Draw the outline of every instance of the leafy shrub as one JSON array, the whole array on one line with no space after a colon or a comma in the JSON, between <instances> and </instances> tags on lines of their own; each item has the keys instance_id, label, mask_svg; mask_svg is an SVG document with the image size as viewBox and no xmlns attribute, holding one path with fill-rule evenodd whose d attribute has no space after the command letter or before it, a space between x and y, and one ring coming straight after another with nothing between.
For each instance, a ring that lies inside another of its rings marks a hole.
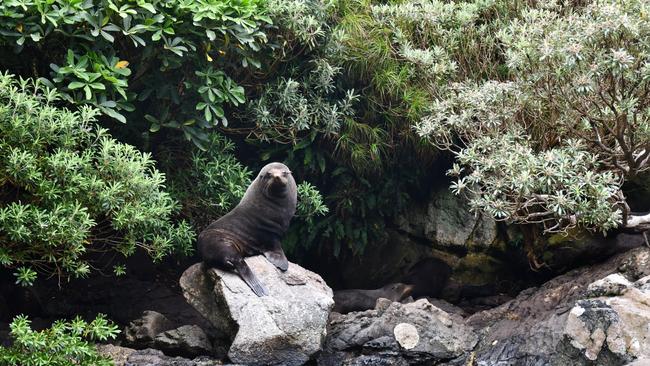
<instances>
[{"instance_id":1,"label":"leafy shrub","mask_svg":"<svg viewBox=\"0 0 650 366\"><path fill-rule=\"evenodd\" d=\"M150 155L112 139L105 130L92 124L99 111L90 107L82 107L78 112L54 106L60 93L28 80L17 81L10 75L0 73L0 155L5 157L0 164L0 264L10 267L24 266L17 273L19 280L27 284L33 281L32 269L61 276L86 276L92 267L83 259L88 249L119 252L125 256L132 254L138 246L143 248L156 260L174 251L190 252L194 234L186 222L172 223L172 215L177 211L177 204L164 189L165 178L154 166Z\"/></svg>"},{"instance_id":2,"label":"leafy shrub","mask_svg":"<svg viewBox=\"0 0 650 366\"><path fill-rule=\"evenodd\" d=\"M335 42L339 44L334 57L350 71L349 75L368 85L364 96L380 110L384 107L392 119L398 117L408 123L407 129L422 117L435 97L446 90L446 85L452 81L481 78L489 76L498 77L502 71L498 54L499 44L493 34L504 25L504 20L517 15L517 1L484 0L464 2L435 1L407 1L395 3L379 4L351 1L344 2L344 16L335 29Z\"/></svg>"},{"instance_id":3,"label":"leafy shrub","mask_svg":"<svg viewBox=\"0 0 650 366\"><path fill-rule=\"evenodd\" d=\"M329 26L328 22L333 14L336 5L336 1L320 0L267 0L266 6L269 17L273 19L279 30L270 41L277 44L280 47L282 55L287 55L295 45L305 46L311 50L318 49L327 38L329 30Z\"/></svg>"},{"instance_id":4,"label":"leafy shrub","mask_svg":"<svg viewBox=\"0 0 650 366\"><path fill-rule=\"evenodd\" d=\"M314 216L326 214L329 210L328 207L324 205L322 197L316 188L308 182L303 182L297 185L298 202L296 209L296 216L304 219L311 223Z\"/></svg>"},{"instance_id":5,"label":"leafy shrub","mask_svg":"<svg viewBox=\"0 0 650 366\"><path fill-rule=\"evenodd\" d=\"M29 0L0 2L0 47L4 44L3 55L12 48L18 55L0 60L0 65L25 75L47 77L61 92L61 97L72 103L93 105L103 113L122 122L126 122L126 113L135 111L138 118L132 118L131 123L145 116L153 132L164 126L181 129L185 137L200 145L208 140L204 130L227 123L225 105L237 106L245 101L244 89L229 78L227 68L234 72L240 67L261 66L254 55L267 41L264 29L272 22L265 14L262 1L225 0L216 2L208 0L188 1L183 0L122 2L108 1ZM26 65L25 59L33 60Z\"/></svg>"},{"instance_id":6,"label":"leafy shrub","mask_svg":"<svg viewBox=\"0 0 650 366\"><path fill-rule=\"evenodd\" d=\"M235 147L233 142L221 134L211 133L205 150L182 145L178 147L174 144L167 144L159 154L161 158L161 169L167 172L169 183L170 192L182 205L181 214L190 221L196 229L200 230L213 220L223 215L233 208L243 196L251 179L252 172L234 157ZM191 153L181 154L177 153L179 149L187 149Z\"/></svg>"},{"instance_id":7,"label":"leafy shrub","mask_svg":"<svg viewBox=\"0 0 650 366\"><path fill-rule=\"evenodd\" d=\"M497 40L484 37L500 27L511 9L505 1L450 2L434 1L412 1L383 3L349 0L337 2L335 6L326 1L269 2L268 10L279 32L269 40L282 42L270 75L264 79L248 109L247 121L254 125L249 136L272 143L261 156L287 156L292 167L318 184L331 211L328 216L317 218L309 229L292 231L289 242L304 248L325 243L338 255L342 248L358 254L384 235L387 220L405 207L410 197L406 187L414 187L413 182L424 177L436 152L414 133L412 124L422 118L437 95L444 94L449 81L501 74ZM312 15L300 22L295 14Z\"/></svg>"},{"instance_id":8,"label":"leafy shrub","mask_svg":"<svg viewBox=\"0 0 650 366\"><path fill-rule=\"evenodd\" d=\"M433 105L431 115L422 119L417 128L420 135L428 137L438 146L455 152L458 164L451 173L460 177L453 187L457 192L468 191L473 209L485 210L499 219L519 223L540 224L546 232L564 232L576 226L603 231L620 226L631 229L648 230L650 217L633 215L621 186L627 180L650 168L650 124L647 117L650 112L648 95L650 65L648 60L650 25L646 3L641 1L612 2L596 1L583 7L563 6L553 2L525 9L520 17L493 35L505 45L504 55L511 74L509 81L464 82L455 85Z\"/></svg>"},{"instance_id":9,"label":"leafy shrub","mask_svg":"<svg viewBox=\"0 0 650 366\"><path fill-rule=\"evenodd\" d=\"M330 65L325 59L315 59L310 62L311 70L305 71L305 75L296 75L297 79L282 77L276 82L267 84L260 97L250 103L251 114L250 119L256 122L255 136L260 140L290 143L296 143L307 135L315 133L330 134L337 133L346 119L354 115L353 103L357 98L353 90L346 90L342 97L338 97L335 92L335 79L340 73L340 68Z\"/></svg>"},{"instance_id":10,"label":"leafy shrub","mask_svg":"<svg viewBox=\"0 0 650 366\"><path fill-rule=\"evenodd\" d=\"M113 365L113 361L98 354L93 344L89 343L86 339L102 341L115 338L119 331L117 326L106 320L101 313L94 320L89 323L78 317L69 322L57 321L49 328L41 331L33 331L30 326L30 320L25 316L21 315L14 318L10 326L13 345L9 347L0 346L0 364L8 366L70 366L74 365L101 366Z\"/></svg>"}]
</instances>

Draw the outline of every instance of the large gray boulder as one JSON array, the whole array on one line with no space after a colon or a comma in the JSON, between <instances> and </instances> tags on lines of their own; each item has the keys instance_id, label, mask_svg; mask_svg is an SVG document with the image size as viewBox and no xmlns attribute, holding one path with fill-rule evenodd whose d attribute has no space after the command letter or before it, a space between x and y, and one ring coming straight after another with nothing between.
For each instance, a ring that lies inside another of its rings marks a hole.
<instances>
[{"instance_id":1,"label":"large gray boulder","mask_svg":"<svg viewBox=\"0 0 650 366\"><path fill-rule=\"evenodd\" d=\"M228 356L232 362L250 365L301 365L308 361L312 355L320 350L326 335L326 328L328 316L333 304L332 291L318 275L290 262L287 272L282 272L277 269L262 256L245 258L247 263L270 292L270 296L260 297L256 296L237 274L215 269L205 269L201 263L197 263L186 270L182 276L180 282L184 295L189 303L208 320L227 342L232 342L229 347Z\"/></svg>"},{"instance_id":2,"label":"large gray boulder","mask_svg":"<svg viewBox=\"0 0 650 366\"><path fill-rule=\"evenodd\" d=\"M361 312L354 312L343 315L333 313L325 350L319 358L319 365L327 366L342 365L369 365L432 364L445 360L456 359L471 351L479 339L472 328L464 324L462 317L450 314L434 306L427 299L421 299L411 303L404 304L380 298L375 309Z\"/></svg>"}]
</instances>

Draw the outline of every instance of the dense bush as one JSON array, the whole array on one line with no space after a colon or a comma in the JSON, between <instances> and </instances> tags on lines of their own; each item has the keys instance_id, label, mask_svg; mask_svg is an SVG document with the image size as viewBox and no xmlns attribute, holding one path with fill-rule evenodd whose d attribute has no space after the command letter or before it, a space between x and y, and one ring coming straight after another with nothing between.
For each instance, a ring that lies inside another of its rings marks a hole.
<instances>
[{"instance_id":1,"label":"dense bush","mask_svg":"<svg viewBox=\"0 0 650 366\"><path fill-rule=\"evenodd\" d=\"M66 2L61 0L27 0L0 3L0 53L12 49L16 53L0 60L0 65L24 76L44 77L60 89L63 100L79 105L92 104L104 114L98 120L118 138L151 152L169 179L169 194L180 203L180 214L195 231L236 205L250 179L251 172L270 160L286 161L299 181L312 182L301 186L301 212L284 245L298 251L320 245L328 254L359 253L383 237L392 218L407 208L414 197L426 197L439 150L451 150L457 160L450 173L458 178L451 189L469 195L473 210L484 210L499 220L539 227L547 232L566 231L576 226L605 230L620 226L643 228L650 219L632 214L622 185L647 170L650 151L647 121L647 10L642 2L540 2L493 0L453 1L290 0L286 1L200 0ZM179 129L196 147L180 141L178 132L163 126ZM16 273L27 280L33 273L23 268ZM75 211L61 211L58 216L84 215ZM125 125L111 123L107 117L129 122Z\"/></svg>"},{"instance_id":2,"label":"dense bush","mask_svg":"<svg viewBox=\"0 0 650 366\"><path fill-rule=\"evenodd\" d=\"M0 52L8 56L0 59L0 65L24 76L41 77L44 84L57 87L62 99L76 105L93 105L103 114L98 120L107 123L107 116L129 124L125 126L108 123L114 136L138 145L142 149L151 150L170 179L170 194L182 204L181 213L196 230L234 206L249 183L249 171L234 153L234 145L221 134L208 132L216 126L227 126L228 107L240 106L245 99L244 89L234 81L250 79L265 60L273 61L261 53L275 48L275 53L293 57L292 46L299 42L315 47L324 34L324 18L332 8L331 4L314 2L248 1L145 1L119 3L112 1L76 2L40 1L4 2L0 5ZM301 204L314 208L308 212L324 212L325 206L308 198L321 198L312 186L303 186ZM173 133L159 131L161 127L172 127L181 130L185 138L192 141L199 149L178 142ZM270 16L287 26L272 26ZM267 48L267 35L274 37ZM304 131L313 126L300 126Z\"/></svg>"},{"instance_id":3,"label":"dense bush","mask_svg":"<svg viewBox=\"0 0 650 366\"><path fill-rule=\"evenodd\" d=\"M337 254L343 249L357 254L384 237L387 221L407 207L413 192L424 191L435 151L415 133L412 125L420 120L437 97L446 93L450 82L471 78L500 77L506 73L497 39L488 37L517 14L517 4L510 6L510 2L489 1L448 3L437 1L419 1L382 4L369 1L344 0L336 3L292 1L284 2L281 14L312 14L309 23L297 22L293 16L273 18L284 47L276 54L269 74L261 81L257 97L252 97L244 119L254 126L249 133L257 139L276 143L271 149L261 145L263 155L287 156L292 168L316 181L331 211L330 215L317 219L312 227L291 233L289 244L298 241L302 247L326 243L328 249ZM270 16L278 13L269 5ZM318 34L305 38L298 35ZM319 30L310 34L309 29Z\"/></svg>"},{"instance_id":4,"label":"dense bush","mask_svg":"<svg viewBox=\"0 0 650 366\"><path fill-rule=\"evenodd\" d=\"M650 145L650 107L648 95L650 88L650 21L644 14L648 6L642 1L611 2L595 1L580 9L551 3L536 9L531 7L493 36L503 42L510 78L504 81L464 82L452 85L450 92L434 102L431 115L424 118L417 127L420 134L429 138L439 147L455 151L459 165L450 172L460 177L453 187L458 192L469 192L473 209L485 210L498 219L519 223L540 224L546 232L565 231L577 226L603 231L620 226L644 230L649 227L650 217L633 215L622 190L622 183L649 169Z\"/></svg>"},{"instance_id":5,"label":"dense bush","mask_svg":"<svg viewBox=\"0 0 650 366\"><path fill-rule=\"evenodd\" d=\"M44 365L53 366L109 366L114 364L111 359L98 355L94 345L85 340L104 341L110 339L114 339L119 332L116 325L106 320L104 316L100 314L94 320L89 323L78 317L69 322L57 321L48 329L37 331L31 329L30 320L25 316L17 316L10 325L10 333L13 344L9 347L0 346L0 365L9 366L40 366Z\"/></svg>"},{"instance_id":6,"label":"dense bush","mask_svg":"<svg viewBox=\"0 0 650 366\"><path fill-rule=\"evenodd\" d=\"M221 134L211 133L204 150L177 141L165 144L158 153L161 169L167 173L169 193L181 203L181 214L199 230L234 207L242 197L250 181L252 172L235 157L235 144Z\"/></svg>"},{"instance_id":7,"label":"dense bush","mask_svg":"<svg viewBox=\"0 0 650 366\"><path fill-rule=\"evenodd\" d=\"M5 267L21 267L17 274L21 283L31 283L35 277L32 269L61 276L87 276L92 266L84 260L88 249L118 252L125 256L132 254L138 247L143 248L156 260L172 252L188 252L191 248L194 234L186 222L172 223L172 216L177 209L177 204L164 189L165 178L154 166L150 156L110 137L105 129L99 128L92 122L99 111L90 107L82 107L78 112L54 106L60 93L28 80L17 81L9 74L0 74L0 156L4 157L0 163L0 262Z\"/></svg>"},{"instance_id":8,"label":"dense bush","mask_svg":"<svg viewBox=\"0 0 650 366\"><path fill-rule=\"evenodd\" d=\"M245 101L244 90L226 73L251 66L260 67L255 54L267 41L264 29L271 21L265 14L262 1L245 1L237 0L215 1L95 1L29 0L0 2L0 52L5 56L0 61L0 66L23 75L45 77L59 89L62 97L71 103L95 106L103 113L122 122L135 123L145 117L152 132L164 126L180 129L186 137L200 146L208 140L205 131L219 124L227 124L225 106L237 106ZM12 49L16 56L8 57Z\"/></svg>"}]
</instances>

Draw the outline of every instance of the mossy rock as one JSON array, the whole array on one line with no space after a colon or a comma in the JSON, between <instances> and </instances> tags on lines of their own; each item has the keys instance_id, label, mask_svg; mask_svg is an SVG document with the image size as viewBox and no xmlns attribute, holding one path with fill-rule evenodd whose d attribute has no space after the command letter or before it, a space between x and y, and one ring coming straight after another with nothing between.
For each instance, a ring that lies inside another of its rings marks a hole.
<instances>
[{"instance_id":1,"label":"mossy rock","mask_svg":"<svg viewBox=\"0 0 650 366\"><path fill-rule=\"evenodd\" d=\"M504 269L508 266L502 261L483 253L470 253L459 260L458 264L454 269L452 277L456 281L465 285L472 285L476 286L489 284L497 282L504 274Z\"/></svg>"}]
</instances>

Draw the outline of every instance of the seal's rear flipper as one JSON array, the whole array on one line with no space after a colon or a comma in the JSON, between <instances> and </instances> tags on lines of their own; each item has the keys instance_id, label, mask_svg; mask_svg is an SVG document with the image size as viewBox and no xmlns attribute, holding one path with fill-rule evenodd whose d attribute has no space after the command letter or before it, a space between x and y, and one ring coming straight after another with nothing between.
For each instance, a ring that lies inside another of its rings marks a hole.
<instances>
[{"instance_id":1,"label":"seal's rear flipper","mask_svg":"<svg viewBox=\"0 0 650 366\"><path fill-rule=\"evenodd\" d=\"M243 279L256 295L260 297L269 295L268 291L262 283L258 279L244 260L242 260L235 264L235 268L239 275Z\"/></svg>"},{"instance_id":2,"label":"seal's rear flipper","mask_svg":"<svg viewBox=\"0 0 650 366\"><path fill-rule=\"evenodd\" d=\"M274 265L282 271L286 271L288 268L288 261L282 249L280 248L273 251L269 251L263 252L268 261Z\"/></svg>"}]
</instances>

